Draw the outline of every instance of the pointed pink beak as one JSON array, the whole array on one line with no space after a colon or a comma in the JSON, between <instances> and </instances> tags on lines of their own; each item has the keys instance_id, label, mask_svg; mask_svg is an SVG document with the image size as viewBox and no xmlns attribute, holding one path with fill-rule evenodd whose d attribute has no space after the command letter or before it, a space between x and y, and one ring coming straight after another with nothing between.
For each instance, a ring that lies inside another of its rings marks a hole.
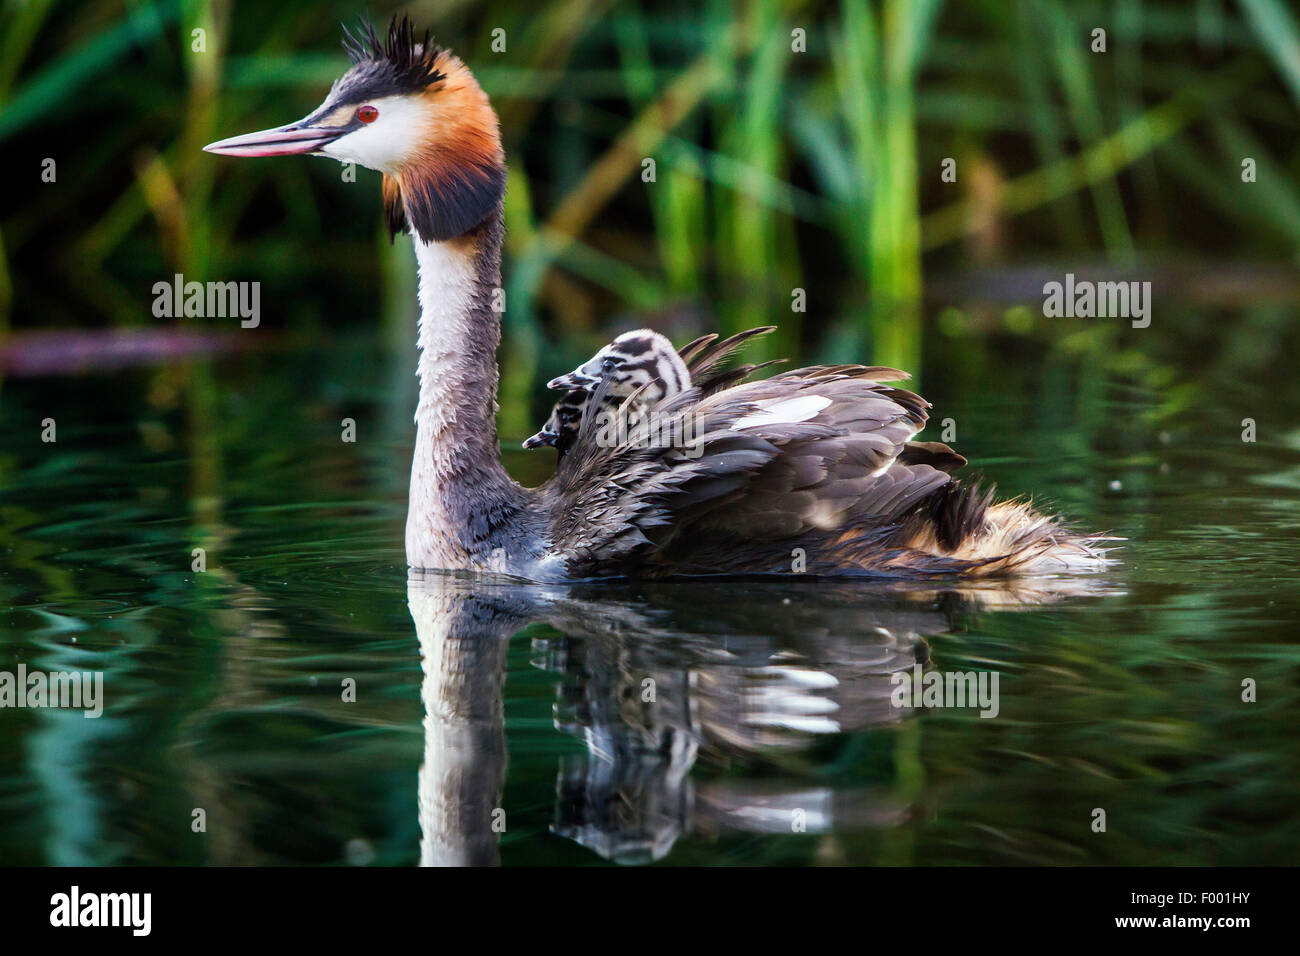
<instances>
[{"instance_id":1,"label":"pointed pink beak","mask_svg":"<svg viewBox=\"0 0 1300 956\"><path fill-rule=\"evenodd\" d=\"M241 157L265 157L313 153L351 130L344 128L303 126L295 123L286 126L234 136L205 146L204 151L217 154Z\"/></svg>"}]
</instances>

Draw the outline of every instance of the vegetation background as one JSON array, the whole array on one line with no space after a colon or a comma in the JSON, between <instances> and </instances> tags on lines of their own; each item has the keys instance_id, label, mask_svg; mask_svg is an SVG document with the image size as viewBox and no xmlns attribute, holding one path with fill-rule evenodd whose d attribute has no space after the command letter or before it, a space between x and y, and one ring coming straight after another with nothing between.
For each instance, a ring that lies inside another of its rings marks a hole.
<instances>
[{"instance_id":1,"label":"vegetation background","mask_svg":"<svg viewBox=\"0 0 1300 956\"><path fill-rule=\"evenodd\" d=\"M759 347L770 357L853 358L956 378L977 367L986 348L1066 351L1164 382L1211 361L1247 369L1285 350L1300 289L1300 138L1300 21L1286 0L1067 2L1063 0L755 0L739 3L424 0L401 6L469 61L500 112L510 167L502 434L527 435L546 408L540 383L630 324L654 324L679 340L703 329L779 324L781 331ZM362 329L408 349L415 307L409 238L390 248L381 223L377 174L361 170L350 184L331 160L229 161L200 152L207 141L304 116L346 65L338 26L365 14L383 25L396 6L347 2L234 3L223 0L26 0L0 9L0 140L13 176L0 204L0 372L37 348L94 350L95 338L30 339L30 329L154 329L151 286L165 277L262 282L263 341L289 345ZM1112 321L1044 320L1041 285L1068 272L1154 281L1158 316L1149 336ZM57 183L40 181L44 158L57 160ZM955 159L956 182L940 178L944 159ZM1257 180L1242 182L1244 158L1255 160ZM793 311L794 289L804 290L806 312ZM1094 52L1094 29L1105 30L1105 52ZM644 160L655 160L654 182L643 181Z\"/></svg>"}]
</instances>

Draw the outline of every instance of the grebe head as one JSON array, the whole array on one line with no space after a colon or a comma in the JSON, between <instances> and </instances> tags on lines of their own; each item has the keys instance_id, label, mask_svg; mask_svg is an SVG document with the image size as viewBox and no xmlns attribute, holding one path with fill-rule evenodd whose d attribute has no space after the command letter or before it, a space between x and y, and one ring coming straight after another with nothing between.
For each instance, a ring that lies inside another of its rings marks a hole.
<instances>
[{"instance_id":1,"label":"grebe head","mask_svg":"<svg viewBox=\"0 0 1300 956\"><path fill-rule=\"evenodd\" d=\"M609 395L623 397L637 393L639 401L651 406L667 397L675 396L690 387L690 375L683 360L666 337L650 330L643 329L622 334L590 359L571 372L550 381L547 387L593 391L603 380Z\"/></svg>"},{"instance_id":2,"label":"grebe head","mask_svg":"<svg viewBox=\"0 0 1300 956\"><path fill-rule=\"evenodd\" d=\"M307 117L284 126L228 138L204 147L206 151L240 158L305 154L327 156L383 172L383 200L392 234L409 226L426 242L460 236L482 223L498 204L504 192L506 174L497 118L486 96L466 66L452 53L432 43L428 33L418 39L408 18L394 19L382 41L368 23L355 36L346 30L344 45L354 65L336 81L324 102Z\"/></svg>"},{"instance_id":3,"label":"grebe head","mask_svg":"<svg viewBox=\"0 0 1300 956\"><path fill-rule=\"evenodd\" d=\"M559 399L541 430L523 441L523 448L530 449L547 446L554 446L563 451L572 444L578 433L589 393L581 390L571 390Z\"/></svg>"}]
</instances>

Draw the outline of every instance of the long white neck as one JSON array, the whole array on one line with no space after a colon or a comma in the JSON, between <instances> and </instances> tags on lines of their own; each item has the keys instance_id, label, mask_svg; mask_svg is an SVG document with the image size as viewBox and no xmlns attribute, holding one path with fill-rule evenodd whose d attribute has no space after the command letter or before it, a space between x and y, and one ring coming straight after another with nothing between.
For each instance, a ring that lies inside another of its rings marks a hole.
<instances>
[{"instance_id":1,"label":"long white neck","mask_svg":"<svg viewBox=\"0 0 1300 956\"><path fill-rule=\"evenodd\" d=\"M415 242L419 274L419 401L415 416L417 432L411 477L406 539L407 563L413 567L509 571L507 555L515 550L512 538L520 535L519 516L525 505L523 490L508 477L500 462L495 420L497 380L496 350L500 339L500 321L493 305L500 282L501 219L499 213L469 234L447 241Z\"/></svg>"}]
</instances>

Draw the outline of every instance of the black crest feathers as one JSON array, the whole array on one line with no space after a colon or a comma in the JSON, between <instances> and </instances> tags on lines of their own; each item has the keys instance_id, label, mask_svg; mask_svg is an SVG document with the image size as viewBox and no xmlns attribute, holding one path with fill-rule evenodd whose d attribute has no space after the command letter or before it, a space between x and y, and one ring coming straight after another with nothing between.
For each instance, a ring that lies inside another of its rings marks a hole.
<instances>
[{"instance_id":1,"label":"black crest feathers","mask_svg":"<svg viewBox=\"0 0 1300 956\"><path fill-rule=\"evenodd\" d=\"M417 92L446 77L434 66L442 52L441 48L433 43L428 30L418 39L410 18L403 14L400 19L395 15L388 28L386 39L381 40L370 21L361 21L355 33L343 24L344 41L342 45L354 64L371 63L383 69L396 92Z\"/></svg>"}]
</instances>

